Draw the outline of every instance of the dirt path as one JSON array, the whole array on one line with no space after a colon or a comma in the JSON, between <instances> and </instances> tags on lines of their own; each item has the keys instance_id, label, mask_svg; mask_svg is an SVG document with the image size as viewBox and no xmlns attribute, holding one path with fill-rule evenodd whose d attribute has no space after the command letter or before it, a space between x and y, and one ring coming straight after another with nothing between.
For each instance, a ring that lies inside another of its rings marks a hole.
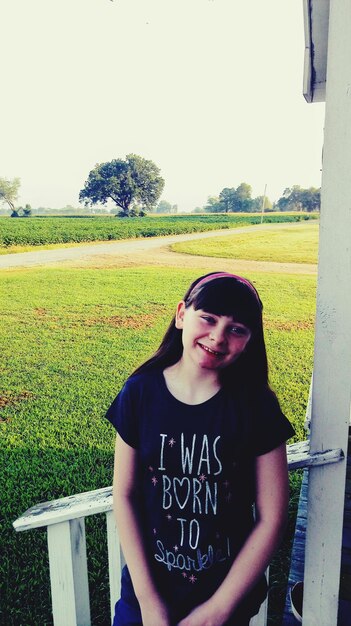
<instances>
[{"instance_id":1,"label":"dirt path","mask_svg":"<svg viewBox=\"0 0 351 626\"><path fill-rule=\"evenodd\" d=\"M41 250L0 256L0 269L22 268L50 265L68 265L74 267L91 267L95 268L104 267L122 267L152 265L162 265L178 267L198 267L206 270L219 269L241 271L272 271L290 273L316 274L317 266L312 264L268 262L217 258L197 256L173 252L170 248L171 244L182 241L224 236L259 230L277 230L291 226L299 226L295 223L278 223L257 225L225 230L177 235L89 244L70 248L60 248L49 250Z\"/></svg>"},{"instance_id":2,"label":"dirt path","mask_svg":"<svg viewBox=\"0 0 351 626\"><path fill-rule=\"evenodd\" d=\"M268 272L287 273L316 274L317 270L317 266L313 264L269 262L238 259L211 257L193 255L174 252L167 246L163 246L154 250L149 250L141 254L135 254L133 258L120 256L116 259L111 259L111 257L99 256L87 263L90 267L122 267L154 265L170 266L181 268L201 268L209 271L222 269L226 271L235 271L239 272L250 271ZM74 265L82 267L83 262Z\"/></svg>"}]
</instances>

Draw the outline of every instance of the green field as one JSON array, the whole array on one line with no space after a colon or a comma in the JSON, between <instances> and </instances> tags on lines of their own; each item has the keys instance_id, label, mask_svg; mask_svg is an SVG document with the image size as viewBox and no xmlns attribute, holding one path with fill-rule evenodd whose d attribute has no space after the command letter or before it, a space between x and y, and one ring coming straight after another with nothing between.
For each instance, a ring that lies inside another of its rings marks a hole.
<instances>
[{"instance_id":1,"label":"green field","mask_svg":"<svg viewBox=\"0 0 351 626\"><path fill-rule=\"evenodd\" d=\"M1 470L0 477L1 511L2 558L0 566L1 624L8 626L48 626L52 624L45 531L39 530L16 534L10 524L34 503L110 485L112 480L114 430L104 419L104 413L128 374L157 346L177 302L190 282L199 274L198 270L174 270L167 268L65 269L28 269L0 273L3 315L0 330L1 372L0 413L0 440ZM266 333L272 384L281 401L282 407L295 426L298 440L304 438L303 423L312 366L315 276L286 274L246 273L259 290L265 306ZM107 567L106 561L104 515L87 520L87 529L93 624L107 626L109 622ZM276 588L282 596L281 566L288 559L286 550L280 554L276 568L272 568ZM298 478L292 476L292 507L296 507Z\"/></svg>"},{"instance_id":2,"label":"green field","mask_svg":"<svg viewBox=\"0 0 351 626\"><path fill-rule=\"evenodd\" d=\"M0 254L4 254L31 246L49 246L53 244L61 244L98 241L105 241L141 237L151 237L161 235L168 235L210 230L234 228L238 226L260 223L261 219L260 215L254 214L209 214L204 216L186 215L157 217L149 216L142 218L122 218L93 216L89 217L47 217L15 218L5 217L0 219ZM291 222L318 218L318 214L293 214L281 213L265 215L265 222Z\"/></svg>"},{"instance_id":3,"label":"green field","mask_svg":"<svg viewBox=\"0 0 351 626\"><path fill-rule=\"evenodd\" d=\"M180 242L172 245L172 250L183 253L202 256L242 259L273 262L302 263L317 264L318 246L318 224L306 223L281 229L277 232L271 231L254 231L250 233L236 234L221 237L219 246L218 238L210 238L196 241Z\"/></svg>"}]
</instances>

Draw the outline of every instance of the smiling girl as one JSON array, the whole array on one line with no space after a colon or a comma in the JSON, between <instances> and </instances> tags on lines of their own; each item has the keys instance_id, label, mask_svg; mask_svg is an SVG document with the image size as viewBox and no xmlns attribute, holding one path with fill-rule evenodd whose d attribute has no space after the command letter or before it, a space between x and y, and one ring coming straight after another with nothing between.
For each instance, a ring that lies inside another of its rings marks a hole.
<instances>
[{"instance_id":1,"label":"smiling girl","mask_svg":"<svg viewBox=\"0 0 351 626\"><path fill-rule=\"evenodd\" d=\"M220 271L201 277L193 283L177 306L175 315L157 352L131 375L106 414L117 430L114 479L114 508L126 564L122 574L121 599L117 602L113 626L248 626L251 617L258 612L267 590L264 572L280 542L285 528L288 500L288 480L285 442L294 433L268 383L268 370L262 323L262 303L254 286L244 278Z\"/></svg>"}]
</instances>

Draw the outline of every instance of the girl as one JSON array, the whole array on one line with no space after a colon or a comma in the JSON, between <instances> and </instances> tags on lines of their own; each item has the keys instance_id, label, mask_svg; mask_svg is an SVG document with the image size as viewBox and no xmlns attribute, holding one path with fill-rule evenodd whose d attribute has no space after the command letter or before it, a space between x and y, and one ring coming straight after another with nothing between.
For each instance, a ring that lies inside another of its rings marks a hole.
<instances>
[{"instance_id":1,"label":"girl","mask_svg":"<svg viewBox=\"0 0 351 626\"><path fill-rule=\"evenodd\" d=\"M157 352L132 374L106 414L118 432L115 457L114 490L114 507L126 564L122 574L121 598L117 603L113 626L247 626L266 595L265 570L282 537L286 521L288 498L288 481L285 442L294 433L268 383L268 370L262 323L262 304L256 290L248 280L225 272L202 276L194 282L177 306L176 313Z\"/></svg>"}]
</instances>

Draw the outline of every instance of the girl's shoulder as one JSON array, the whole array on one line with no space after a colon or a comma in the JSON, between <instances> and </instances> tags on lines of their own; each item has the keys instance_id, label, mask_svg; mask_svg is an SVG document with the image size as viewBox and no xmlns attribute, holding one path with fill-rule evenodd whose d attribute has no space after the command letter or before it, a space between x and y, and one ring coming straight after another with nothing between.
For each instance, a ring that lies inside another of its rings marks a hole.
<instances>
[{"instance_id":1,"label":"girl's shoulder","mask_svg":"<svg viewBox=\"0 0 351 626\"><path fill-rule=\"evenodd\" d=\"M140 417L140 410L146 397L155 397L155 392L157 388L157 384L158 376L163 373L145 371L140 373L134 374L128 378L108 409L105 416L121 435L125 442L133 447L137 447L137 435L138 429L137 425Z\"/></svg>"},{"instance_id":2,"label":"girl's shoulder","mask_svg":"<svg viewBox=\"0 0 351 626\"><path fill-rule=\"evenodd\" d=\"M133 374L128 378L117 396L123 399L129 398L132 399L137 400L143 397L148 392L154 393L159 388L162 377L162 369L147 369L147 370Z\"/></svg>"},{"instance_id":3,"label":"girl's shoulder","mask_svg":"<svg viewBox=\"0 0 351 626\"><path fill-rule=\"evenodd\" d=\"M151 385L159 384L157 383L162 375L162 370L158 368L146 369L141 372L138 372L129 376L125 383L123 388L132 389L141 389L144 387L148 387Z\"/></svg>"},{"instance_id":4,"label":"girl's shoulder","mask_svg":"<svg viewBox=\"0 0 351 626\"><path fill-rule=\"evenodd\" d=\"M239 385L234 385L230 388L228 388L228 393L233 396L240 405L248 410L253 410L256 412L259 408L260 412L265 412L265 410L277 412L281 412L279 402L275 393L268 384L257 386L241 384Z\"/></svg>"},{"instance_id":5,"label":"girl's shoulder","mask_svg":"<svg viewBox=\"0 0 351 626\"><path fill-rule=\"evenodd\" d=\"M252 436L255 442L256 455L260 455L270 451L292 437L295 433L294 429L282 410L278 399L274 391L267 385L265 385L255 390L251 395L249 401L249 420L252 431Z\"/></svg>"}]
</instances>

